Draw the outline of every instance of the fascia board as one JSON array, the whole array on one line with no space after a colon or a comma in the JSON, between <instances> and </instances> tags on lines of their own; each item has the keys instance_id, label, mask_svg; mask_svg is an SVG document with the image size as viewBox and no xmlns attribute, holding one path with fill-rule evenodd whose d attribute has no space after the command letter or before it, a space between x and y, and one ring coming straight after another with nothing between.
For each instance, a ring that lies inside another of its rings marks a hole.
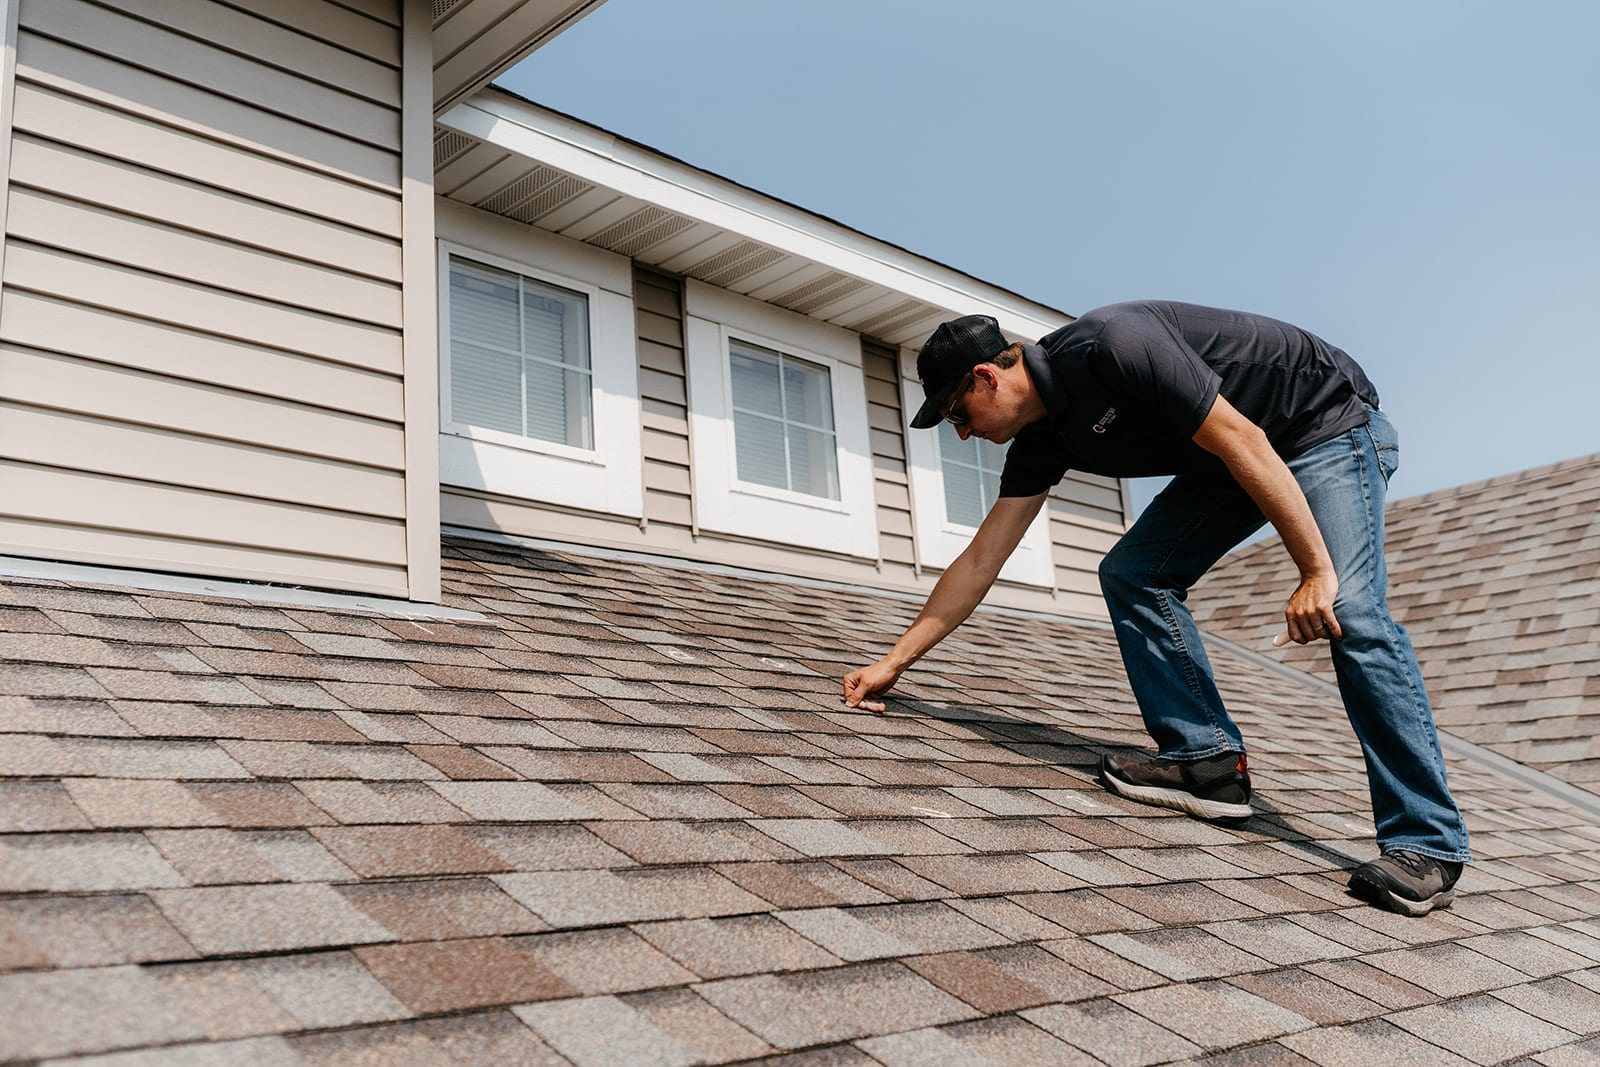
<instances>
[{"instance_id":1,"label":"fascia board","mask_svg":"<svg viewBox=\"0 0 1600 1067\"><path fill-rule=\"evenodd\" d=\"M656 155L608 134L520 102L480 96L458 105L439 118L440 124L623 194L739 235L958 314L983 313L994 315L1005 332L1031 341L1069 321L1066 315L961 275L954 271L681 163Z\"/></svg>"}]
</instances>

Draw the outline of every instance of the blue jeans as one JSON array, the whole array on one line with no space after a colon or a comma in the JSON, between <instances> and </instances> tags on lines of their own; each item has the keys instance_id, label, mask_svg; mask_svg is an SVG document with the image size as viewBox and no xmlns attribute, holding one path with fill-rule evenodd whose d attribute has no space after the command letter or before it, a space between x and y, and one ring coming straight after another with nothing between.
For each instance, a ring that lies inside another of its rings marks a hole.
<instances>
[{"instance_id":1,"label":"blue jeans","mask_svg":"<svg viewBox=\"0 0 1600 1067\"><path fill-rule=\"evenodd\" d=\"M1289 461L1330 553L1340 583L1334 611L1344 636L1329 645L1343 703L1364 753L1379 844L1384 851L1401 847L1442 860L1469 860L1467 830L1450 794L1430 704L1410 639L1388 610L1383 518L1386 485L1398 464L1398 438L1390 421L1374 410L1367 425L1346 432ZM1263 514L1229 475L1178 475L1103 560L1099 575L1128 675L1146 725L1163 758L1192 760L1246 747L1216 689L1212 669L1185 599L1189 588L1227 552L1264 524Z\"/></svg>"}]
</instances>

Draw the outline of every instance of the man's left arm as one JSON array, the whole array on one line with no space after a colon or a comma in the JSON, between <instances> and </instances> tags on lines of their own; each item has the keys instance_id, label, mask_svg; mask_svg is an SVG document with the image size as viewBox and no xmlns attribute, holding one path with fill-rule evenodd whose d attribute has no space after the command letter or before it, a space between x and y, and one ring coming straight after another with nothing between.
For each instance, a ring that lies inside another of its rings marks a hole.
<instances>
[{"instance_id":1,"label":"man's left arm","mask_svg":"<svg viewBox=\"0 0 1600 1067\"><path fill-rule=\"evenodd\" d=\"M1300 582L1284 610L1289 638L1297 643L1342 636L1333 608L1338 589L1338 579L1321 534L1304 495L1291 471L1271 446L1264 432L1219 395L1192 440L1220 458L1236 481L1276 529L1300 572Z\"/></svg>"}]
</instances>

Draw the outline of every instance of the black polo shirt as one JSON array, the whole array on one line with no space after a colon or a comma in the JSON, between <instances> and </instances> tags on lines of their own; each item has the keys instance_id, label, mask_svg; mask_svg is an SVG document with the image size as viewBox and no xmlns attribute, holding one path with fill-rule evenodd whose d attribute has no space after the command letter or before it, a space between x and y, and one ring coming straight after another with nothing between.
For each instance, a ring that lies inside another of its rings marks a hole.
<instances>
[{"instance_id":1,"label":"black polo shirt","mask_svg":"<svg viewBox=\"0 0 1600 1067\"><path fill-rule=\"evenodd\" d=\"M1090 312L1024 349L1025 365L1045 405L1047 417L1020 430L1007 452L999 495L1032 496L1056 484L1069 468L1118 477L1226 472L1220 460L1191 440L1220 394L1263 430L1279 456L1289 459L1367 421L1367 406L1378 407L1377 393L1358 365L1346 353L1294 325L1258 315L1174 302L1144 301L1110 305Z\"/></svg>"}]
</instances>

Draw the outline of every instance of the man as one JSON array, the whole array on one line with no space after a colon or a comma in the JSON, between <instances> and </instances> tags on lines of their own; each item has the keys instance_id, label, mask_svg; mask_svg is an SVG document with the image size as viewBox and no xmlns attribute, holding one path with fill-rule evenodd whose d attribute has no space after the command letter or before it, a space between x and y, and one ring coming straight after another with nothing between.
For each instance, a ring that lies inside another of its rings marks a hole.
<instances>
[{"instance_id":1,"label":"man","mask_svg":"<svg viewBox=\"0 0 1600 1067\"><path fill-rule=\"evenodd\" d=\"M1069 468L1111 476L1176 475L1100 564L1101 583L1129 679L1158 755L1103 756L1101 780L1114 794L1210 819L1235 822L1252 814L1245 744L1218 694L1198 630L1184 602L1190 587L1224 554L1270 520L1300 572L1285 612L1288 639L1329 641L1343 701L1365 757L1381 856L1355 869L1349 887L1365 901L1415 916L1450 903L1463 863L1470 861L1465 824L1449 792L1430 705L1410 640L1388 612L1383 551L1383 493L1398 461L1397 438L1366 375L1348 355L1306 331L1263 316L1172 302L1145 301L1113 305L1093 311L1031 345L1010 345L988 316L967 316L941 324L919 352L918 370L927 398L911 424L922 429L950 420L960 436L1010 442L997 501L967 548L943 574L916 620L883 659L844 677L845 704L873 709L906 669L963 621L980 602L1055 484Z\"/></svg>"}]
</instances>

